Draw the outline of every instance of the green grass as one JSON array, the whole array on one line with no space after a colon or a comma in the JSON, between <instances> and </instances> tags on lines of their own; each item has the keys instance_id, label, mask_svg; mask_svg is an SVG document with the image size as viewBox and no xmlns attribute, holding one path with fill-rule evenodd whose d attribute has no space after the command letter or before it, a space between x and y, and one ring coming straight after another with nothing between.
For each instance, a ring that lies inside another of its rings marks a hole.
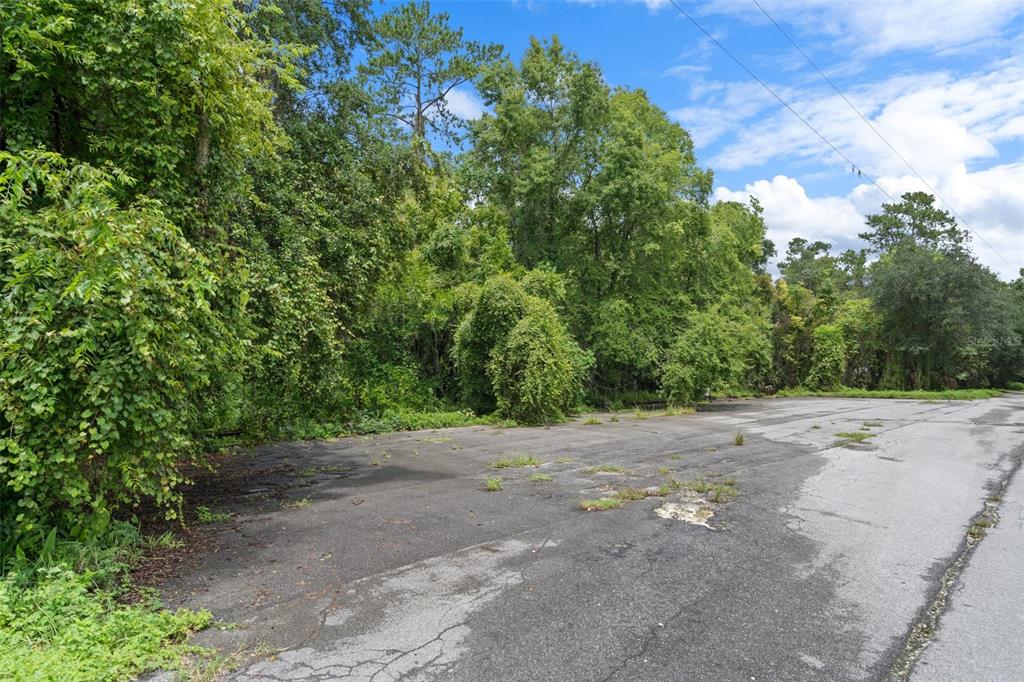
<instances>
[{"instance_id":1,"label":"green grass","mask_svg":"<svg viewBox=\"0 0 1024 682\"><path fill-rule=\"evenodd\" d=\"M283 501L280 505L280 509L301 509L307 507L311 504L311 500L307 497L296 499Z\"/></svg>"},{"instance_id":2,"label":"green grass","mask_svg":"<svg viewBox=\"0 0 1024 682\"><path fill-rule=\"evenodd\" d=\"M724 478L720 483L712 483L700 478L684 481L671 480L664 486L671 490L686 489L702 495L707 495L711 502L724 503L738 496L740 492L735 485L736 479L732 477Z\"/></svg>"},{"instance_id":3,"label":"green grass","mask_svg":"<svg viewBox=\"0 0 1024 682\"><path fill-rule=\"evenodd\" d=\"M1006 386L1007 390L1016 391L1024 391L1024 382L1010 382Z\"/></svg>"},{"instance_id":4,"label":"green grass","mask_svg":"<svg viewBox=\"0 0 1024 682\"><path fill-rule=\"evenodd\" d=\"M870 421L865 421L862 426L862 428L880 427L884 426L884 422L876 420L872 420Z\"/></svg>"},{"instance_id":5,"label":"green grass","mask_svg":"<svg viewBox=\"0 0 1024 682\"><path fill-rule=\"evenodd\" d=\"M734 445L740 446L744 445L745 439L744 435L741 433L736 433L734 437Z\"/></svg>"},{"instance_id":6,"label":"green grass","mask_svg":"<svg viewBox=\"0 0 1024 682\"><path fill-rule=\"evenodd\" d=\"M625 500L617 497L613 498L586 499L579 502L579 508L585 511L600 511L614 509L619 509L625 506Z\"/></svg>"},{"instance_id":7,"label":"green grass","mask_svg":"<svg viewBox=\"0 0 1024 682\"><path fill-rule=\"evenodd\" d=\"M605 464L601 465L598 465L585 469L583 473L587 474L608 473L612 473L626 475L632 475L631 471L620 466L609 464Z\"/></svg>"},{"instance_id":8,"label":"green grass","mask_svg":"<svg viewBox=\"0 0 1024 682\"><path fill-rule=\"evenodd\" d=\"M615 496L619 499L627 502L645 499L648 495L644 490L636 488L624 488L616 491Z\"/></svg>"},{"instance_id":9,"label":"green grass","mask_svg":"<svg viewBox=\"0 0 1024 682\"><path fill-rule=\"evenodd\" d=\"M528 478L529 481L541 483L545 482L549 482L553 480L553 476L539 472L531 474Z\"/></svg>"},{"instance_id":10,"label":"green grass","mask_svg":"<svg viewBox=\"0 0 1024 682\"><path fill-rule=\"evenodd\" d=\"M603 423L598 419L593 417L592 417L591 418L587 418L583 423L585 425L599 425Z\"/></svg>"},{"instance_id":11,"label":"green grass","mask_svg":"<svg viewBox=\"0 0 1024 682\"><path fill-rule=\"evenodd\" d=\"M196 512L197 520L201 523L206 524L210 524L230 521L233 517L233 513L214 511L206 506L196 506Z\"/></svg>"},{"instance_id":12,"label":"green grass","mask_svg":"<svg viewBox=\"0 0 1024 682\"><path fill-rule=\"evenodd\" d=\"M538 459L532 456L522 456L514 458L505 458L497 460L491 463L491 468L498 469L529 467L535 467L540 465L541 463Z\"/></svg>"},{"instance_id":13,"label":"green grass","mask_svg":"<svg viewBox=\"0 0 1024 682\"><path fill-rule=\"evenodd\" d=\"M855 431L853 432L840 432L835 434L835 436L841 438L843 443L862 443L876 435L869 432L859 431Z\"/></svg>"},{"instance_id":14,"label":"green grass","mask_svg":"<svg viewBox=\"0 0 1024 682\"><path fill-rule=\"evenodd\" d=\"M868 398L903 399L940 400L971 400L984 399L998 396L1002 394L1001 389L960 389L935 391L913 390L871 390L845 387L835 391L814 391L802 388L785 389L778 392L778 397L810 397L814 396L825 397Z\"/></svg>"},{"instance_id":15,"label":"green grass","mask_svg":"<svg viewBox=\"0 0 1024 682\"><path fill-rule=\"evenodd\" d=\"M555 463L562 464L569 464L574 462L574 458L566 456L562 456L557 459Z\"/></svg>"},{"instance_id":16,"label":"green grass","mask_svg":"<svg viewBox=\"0 0 1024 682\"><path fill-rule=\"evenodd\" d=\"M503 479L500 477L494 477L486 480L485 486L485 490L489 492L497 492L503 490Z\"/></svg>"},{"instance_id":17,"label":"green grass","mask_svg":"<svg viewBox=\"0 0 1024 682\"><path fill-rule=\"evenodd\" d=\"M90 542L58 541L51 535L32 563L22 556L8 563L0 579L0 680L56 680L72 682L99 680L128 680L156 668L177 669L186 653L204 656L209 652L184 643L189 634L212 624L209 611L165 610L151 591L137 589L130 581L130 571L147 549L175 548L181 542L170 533L144 538L130 524L116 523L104 539ZM134 603L123 603L129 591L144 595Z\"/></svg>"},{"instance_id":18,"label":"green grass","mask_svg":"<svg viewBox=\"0 0 1024 682\"><path fill-rule=\"evenodd\" d=\"M468 410L432 411L419 411L390 409L376 415L363 415L352 427L352 431L361 434L369 434L402 431L448 428L478 425L505 426L515 426L514 422L491 415L479 416Z\"/></svg>"}]
</instances>

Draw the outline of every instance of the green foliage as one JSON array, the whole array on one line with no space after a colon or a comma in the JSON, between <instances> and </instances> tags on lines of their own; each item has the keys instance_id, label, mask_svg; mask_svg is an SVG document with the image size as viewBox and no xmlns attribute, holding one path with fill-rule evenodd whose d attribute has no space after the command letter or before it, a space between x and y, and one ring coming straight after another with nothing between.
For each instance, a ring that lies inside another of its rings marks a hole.
<instances>
[{"instance_id":1,"label":"green foliage","mask_svg":"<svg viewBox=\"0 0 1024 682\"><path fill-rule=\"evenodd\" d=\"M52 530L30 559L22 552L7 557L0 569L0 678L16 680L87 680L130 679L147 670L177 667L182 654L200 651L183 643L191 632L205 628L212 621L209 612L164 611L157 600L143 590L143 601L125 604L125 590L135 589L127 576L147 546L167 546L176 540L168 534L158 538L141 538L135 526L115 521L103 535L84 540L60 540Z\"/></svg>"},{"instance_id":2,"label":"green foliage","mask_svg":"<svg viewBox=\"0 0 1024 682\"><path fill-rule=\"evenodd\" d=\"M360 74L370 84L379 104L385 107L391 116L409 127L417 141L422 142L429 131L436 132L445 141L457 141L461 120L449 110L446 95L456 88L474 79L484 65L497 59L501 53L501 47L463 40L463 30L450 28L448 13L432 13L429 1L405 3L381 16L372 25L372 36L367 45L368 58L359 68Z\"/></svg>"},{"instance_id":3,"label":"green foliage","mask_svg":"<svg viewBox=\"0 0 1024 682\"><path fill-rule=\"evenodd\" d=\"M53 679L80 681L130 679L147 670L176 667L184 654L195 649L184 644L188 635L209 625L212 619L209 611L194 612L183 609L173 612L162 609L156 600L134 605L119 604L111 591L93 589L92 577L62 566L39 569L32 584L22 584L17 574L12 573L0 578L0 678L16 680Z\"/></svg>"},{"instance_id":4,"label":"green foliage","mask_svg":"<svg viewBox=\"0 0 1024 682\"><path fill-rule=\"evenodd\" d=\"M807 382L809 387L816 390L834 390L840 386L845 373L846 352L842 327L834 324L825 324L814 329L813 336L813 347L812 362Z\"/></svg>"},{"instance_id":5,"label":"green foliage","mask_svg":"<svg viewBox=\"0 0 1024 682\"><path fill-rule=\"evenodd\" d=\"M246 18L231 0L198 0L184 4L170 0L13 0L0 7L0 48L4 57L4 105L0 110L0 149L16 152L46 146L50 151L99 166L112 163L139 182L129 194L142 193L162 200L175 220L187 212L211 215L239 188L239 169L246 158L267 149L278 137L270 112L271 92L263 85L268 79L294 84L292 60L299 52L287 44L258 41L248 28ZM191 201L198 193L204 194L203 206L197 211Z\"/></svg>"},{"instance_id":6,"label":"green foliage","mask_svg":"<svg viewBox=\"0 0 1024 682\"><path fill-rule=\"evenodd\" d=\"M503 490L503 479L499 477L494 477L486 480L485 485L485 490L488 492L497 492Z\"/></svg>"},{"instance_id":7,"label":"green foliage","mask_svg":"<svg viewBox=\"0 0 1024 682\"><path fill-rule=\"evenodd\" d=\"M527 312L529 297L518 282L506 275L498 275L487 280L480 291L473 307L459 325L454 341L454 354L464 402L477 412L489 412L494 410L497 404L490 372L492 353L505 342L506 337Z\"/></svg>"},{"instance_id":8,"label":"green foliage","mask_svg":"<svg viewBox=\"0 0 1024 682\"><path fill-rule=\"evenodd\" d=\"M527 313L509 332L506 338L493 349L488 369L500 414L523 423L544 423L558 420L582 399L583 381L591 366L591 356L581 350L568 334L551 305L539 299L532 299Z\"/></svg>"},{"instance_id":9,"label":"green foliage","mask_svg":"<svg viewBox=\"0 0 1024 682\"><path fill-rule=\"evenodd\" d=\"M804 388L783 389L777 394L781 397L803 397L807 396L860 398L939 400L968 400L985 399L1001 395L1002 391L998 389L957 389L932 391L924 390L904 390L864 389L842 387L832 391L815 391Z\"/></svg>"},{"instance_id":10,"label":"green foliage","mask_svg":"<svg viewBox=\"0 0 1024 682\"><path fill-rule=\"evenodd\" d=\"M76 538L105 530L114 506L148 497L173 510L181 480L177 463L198 457L190 439L198 421L196 398L238 343L210 305L218 283L202 255L187 243L154 202L142 200L123 209L114 202L116 177L84 165L72 165L55 154L0 155L0 269L0 316L6 323L0 342L0 493L3 528L2 545L23 544L54 526Z\"/></svg>"},{"instance_id":11,"label":"green foliage","mask_svg":"<svg viewBox=\"0 0 1024 682\"><path fill-rule=\"evenodd\" d=\"M695 313L689 317L689 324L669 350L667 359L662 369L662 394L672 403L687 404L703 400L709 392L719 391L737 380L748 366L749 349L761 345L761 340L749 337L751 332L722 312L716 310Z\"/></svg>"}]
</instances>

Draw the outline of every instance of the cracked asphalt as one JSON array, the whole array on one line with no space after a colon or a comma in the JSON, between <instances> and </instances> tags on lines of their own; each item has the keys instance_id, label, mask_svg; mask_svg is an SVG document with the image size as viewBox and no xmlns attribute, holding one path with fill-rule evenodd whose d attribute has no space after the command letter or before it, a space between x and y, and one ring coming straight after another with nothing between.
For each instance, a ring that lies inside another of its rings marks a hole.
<instances>
[{"instance_id":1,"label":"cracked asphalt","mask_svg":"<svg viewBox=\"0 0 1024 682\"><path fill-rule=\"evenodd\" d=\"M195 642L227 651L257 651L226 677L238 680L870 680L892 677L894 663L907 655L907 636L938 594L947 570L966 550L966 531L991 496L1012 507L971 554L948 607L910 679L1020 680L1023 649L1020 614L1004 607L1024 595L1024 564L1019 553L1020 483L1006 487L1024 457L1024 394L971 402L804 398L721 402L709 411L677 416L597 415L602 424L588 425L581 420L545 428L461 428L266 446L238 455L237 466L267 475L248 479L242 493L213 498L213 506L237 516L214 530L215 549L204 554L164 591L170 606L204 607L235 628L200 632ZM711 529L656 515L655 508L680 496L637 500L618 510L583 512L577 503L617 488L658 485L670 477L718 482L734 477L740 496L712 507ZM489 464L501 457L536 456L542 466L495 470ZM862 444L841 443L837 433L863 430L874 434ZM992 665L966 665L963 632L976 630L968 655ZM485 480L501 475L505 490L486 493ZM630 473L596 473L590 467L613 464ZM1003 607L1004 616L986 619L983 611ZM538 471L552 476L550 483L528 480Z\"/></svg>"}]
</instances>

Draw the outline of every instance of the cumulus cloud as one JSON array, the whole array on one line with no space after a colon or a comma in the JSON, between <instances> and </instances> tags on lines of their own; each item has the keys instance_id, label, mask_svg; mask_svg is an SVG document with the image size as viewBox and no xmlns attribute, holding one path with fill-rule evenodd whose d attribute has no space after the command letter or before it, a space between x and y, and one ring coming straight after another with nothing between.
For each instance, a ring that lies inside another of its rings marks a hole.
<instances>
[{"instance_id":1,"label":"cumulus cloud","mask_svg":"<svg viewBox=\"0 0 1024 682\"><path fill-rule=\"evenodd\" d=\"M467 90L457 88L449 92L445 99L445 104L447 108L451 113L460 118L466 120L474 120L479 118L483 114L484 108L483 104L475 94Z\"/></svg>"},{"instance_id":2,"label":"cumulus cloud","mask_svg":"<svg viewBox=\"0 0 1024 682\"><path fill-rule=\"evenodd\" d=\"M758 180L748 184L741 190L731 190L727 187L716 187L715 200L744 202L752 195L763 205L769 238L775 242L781 255L792 237L829 241L836 250L863 247L857 236L864 228L864 215L879 211L882 202L889 200L876 188L867 184L860 184L845 196L810 197L803 186L794 178L778 175L769 180ZM962 164L936 189L951 203L981 238L973 235L973 250L980 261L1006 280L1015 278L1019 267L1024 264L1024 165L1022 161L970 173ZM881 177L878 183L893 196L923 188L915 176L898 177Z\"/></svg>"},{"instance_id":3,"label":"cumulus cloud","mask_svg":"<svg viewBox=\"0 0 1024 682\"><path fill-rule=\"evenodd\" d=\"M836 46L869 57L900 50L920 50L932 53L979 46L986 41L1004 40L1003 31L1009 22L1024 12L1024 2L937 2L933 0L893 0L886 2L836 2L832 0L766 0L762 3L777 21L783 21L817 35L825 34L832 38ZM767 23L765 17L747 0L715 0L700 8L703 14L725 13L758 23Z\"/></svg>"}]
</instances>

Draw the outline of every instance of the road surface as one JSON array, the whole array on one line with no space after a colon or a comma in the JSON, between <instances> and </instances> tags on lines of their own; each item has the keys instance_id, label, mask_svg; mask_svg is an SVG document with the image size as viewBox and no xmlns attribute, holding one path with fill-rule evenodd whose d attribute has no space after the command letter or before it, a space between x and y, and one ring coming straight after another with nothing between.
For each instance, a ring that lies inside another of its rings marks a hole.
<instances>
[{"instance_id":1,"label":"road surface","mask_svg":"<svg viewBox=\"0 0 1024 682\"><path fill-rule=\"evenodd\" d=\"M1024 456L1024 395L972 402L807 398L739 401L680 416L605 415L546 428L477 427L264 446L236 457L229 493L207 487L208 506L235 512L235 520L213 530L215 546L166 587L171 606L205 607L236 628L199 633L196 643L257 653L227 676L237 680L875 680L893 677L926 680L1009 680L1022 678L1022 476L1013 477ZM669 480L733 483L740 495L722 502L685 489L632 502L620 509L582 512L578 501L610 495L614 489L655 487ZM967 539L981 513L1000 522L977 542ZM493 469L493 461L534 456L538 467ZM504 490L486 492L486 479L501 476ZM701 526L684 518L695 511L713 515ZM836 434L871 432L860 444ZM529 480L540 472L551 481Z\"/></svg>"}]
</instances>

